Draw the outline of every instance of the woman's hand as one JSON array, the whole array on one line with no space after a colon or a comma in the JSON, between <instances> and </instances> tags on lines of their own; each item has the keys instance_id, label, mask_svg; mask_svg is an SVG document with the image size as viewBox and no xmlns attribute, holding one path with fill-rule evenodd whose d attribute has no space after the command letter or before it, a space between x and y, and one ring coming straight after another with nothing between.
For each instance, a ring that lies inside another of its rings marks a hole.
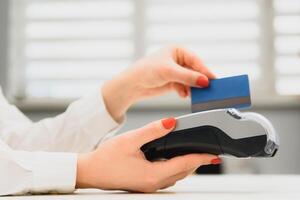
<instances>
[{"instance_id":1,"label":"woman's hand","mask_svg":"<svg viewBox=\"0 0 300 200\"><path fill-rule=\"evenodd\" d=\"M139 129L131 131L125 134L120 135L104 142L93 152L79 155L77 167L77 173L76 188L94 188L114 190L112 189L141 192L151 192L171 186L191 173L201 165L213 164L217 164L221 161L217 156L206 154L192 154L181 156L165 161L150 162L146 160L143 153L139 148L144 144L148 142L161 137L167 134L175 127L176 121L174 118L168 118L161 121L157 121L149 124Z\"/></svg>"},{"instance_id":2,"label":"woman's hand","mask_svg":"<svg viewBox=\"0 0 300 200\"><path fill-rule=\"evenodd\" d=\"M207 87L209 84L209 79L215 78L214 74L208 70L197 56L188 50L181 47L173 46L161 50L149 56L139 60L125 71L114 78L106 82L102 88L102 92L106 106L113 118L119 121L130 106L139 100L163 94L169 91L175 90L182 98L189 96L190 92L190 86L197 87Z\"/></svg>"}]
</instances>

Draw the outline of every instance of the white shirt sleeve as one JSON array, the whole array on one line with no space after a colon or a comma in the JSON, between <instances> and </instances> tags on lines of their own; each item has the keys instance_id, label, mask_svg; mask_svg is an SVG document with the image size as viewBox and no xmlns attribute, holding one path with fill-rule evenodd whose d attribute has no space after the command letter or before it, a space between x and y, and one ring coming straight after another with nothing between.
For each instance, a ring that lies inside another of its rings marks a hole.
<instances>
[{"instance_id":1,"label":"white shirt sleeve","mask_svg":"<svg viewBox=\"0 0 300 200\"><path fill-rule=\"evenodd\" d=\"M121 127L110 115L107 111L103 100L99 90L72 103L65 112L53 118L44 119L38 122L34 123L29 120L14 106L7 103L2 96L2 101L0 95L0 138L13 149L16 150L42 151L85 152L92 150L98 145L101 139L105 137L108 133L115 132Z\"/></svg>"},{"instance_id":2,"label":"white shirt sleeve","mask_svg":"<svg viewBox=\"0 0 300 200\"><path fill-rule=\"evenodd\" d=\"M0 195L20 194L29 193L41 193L54 191L57 192L72 192L75 188L77 157L77 152L85 152L94 149L105 136L110 135L118 130L120 126L110 115L107 111L101 95L99 91L96 92L72 103L65 112L55 117L42 120L38 122L34 123L27 118L14 106L9 104L4 98L0 90L0 191Z\"/></svg>"}]
</instances>

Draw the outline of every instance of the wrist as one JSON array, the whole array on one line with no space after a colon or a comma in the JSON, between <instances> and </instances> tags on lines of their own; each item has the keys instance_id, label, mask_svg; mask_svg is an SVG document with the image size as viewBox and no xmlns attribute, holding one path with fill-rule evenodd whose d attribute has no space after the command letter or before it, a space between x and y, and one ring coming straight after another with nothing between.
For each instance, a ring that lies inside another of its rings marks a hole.
<instances>
[{"instance_id":1,"label":"wrist","mask_svg":"<svg viewBox=\"0 0 300 200\"><path fill-rule=\"evenodd\" d=\"M77 163L76 181L75 189L84 188L91 188L91 185L90 185L87 177L89 172L87 167L88 165L88 158L87 154L78 154Z\"/></svg>"},{"instance_id":2,"label":"wrist","mask_svg":"<svg viewBox=\"0 0 300 200\"><path fill-rule=\"evenodd\" d=\"M123 74L105 82L102 88L102 93L106 108L111 115L117 122L121 122L123 118L123 117L127 111L131 106L133 104L137 101L138 97L138 88L135 83L135 81L129 78L127 78L128 74Z\"/></svg>"}]
</instances>

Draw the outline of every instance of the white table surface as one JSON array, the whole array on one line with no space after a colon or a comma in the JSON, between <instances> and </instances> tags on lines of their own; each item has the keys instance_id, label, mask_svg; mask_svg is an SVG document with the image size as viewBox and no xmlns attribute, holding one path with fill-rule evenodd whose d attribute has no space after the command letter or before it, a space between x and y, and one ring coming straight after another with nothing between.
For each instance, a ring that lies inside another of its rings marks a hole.
<instances>
[{"instance_id":1,"label":"white table surface","mask_svg":"<svg viewBox=\"0 0 300 200\"><path fill-rule=\"evenodd\" d=\"M202 200L211 200L220 199L224 200L247 199L247 200L270 199L275 200L280 199L284 200L291 199L296 199L300 200L300 175L221 175L217 176L207 175L198 176L194 175L189 177L170 188L153 194L148 194L130 193L119 191L106 191L90 189L84 190L77 190L75 193L66 195L45 195L23 196L0 197L0 200L4 199L11 200L29 199L38 200L104 200L141 199L147 199L151 200L160 199L182 199L189 200L193 199Z\"/></svg>"}]
</instances>

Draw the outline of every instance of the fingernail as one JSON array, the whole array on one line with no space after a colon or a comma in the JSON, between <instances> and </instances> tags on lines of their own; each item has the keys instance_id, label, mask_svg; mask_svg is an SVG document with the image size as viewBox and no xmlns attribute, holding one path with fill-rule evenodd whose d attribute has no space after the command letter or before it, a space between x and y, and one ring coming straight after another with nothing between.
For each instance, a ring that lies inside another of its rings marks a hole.
<instances>
[{"instance_id":1,"label":"fingernail","mask_svg":"<svg viewBox=\"0 0 300 200\"><path fill-rule=\"evenodd\" d=\"M221 162L223 161L219 158L214 158L216 159L211 160L211 164L216 165L223 163Z\"/></svg>"},{"instance_id":2,"label":"fingernail","mask_svg":"<svg viewBox=\"0 0 300 200\"><path fill-rule=\"evenodd\" d=\"M163 125L165 129L170 129L174 127L176 123L176 119L172 117L165 119L162 120L162 125Z\"/></svg>"},{"instance_id":3,"label":"fingernail","mask_svg":"<svg viewBox=\"0 0 300 200\"><path fill-rule=\"evenodd\" d=\"M205 76L199 76L196 82L197 85L203 87L208 87L209 85L209 81L207 77Z\"/></svg>"}]
</instances>

